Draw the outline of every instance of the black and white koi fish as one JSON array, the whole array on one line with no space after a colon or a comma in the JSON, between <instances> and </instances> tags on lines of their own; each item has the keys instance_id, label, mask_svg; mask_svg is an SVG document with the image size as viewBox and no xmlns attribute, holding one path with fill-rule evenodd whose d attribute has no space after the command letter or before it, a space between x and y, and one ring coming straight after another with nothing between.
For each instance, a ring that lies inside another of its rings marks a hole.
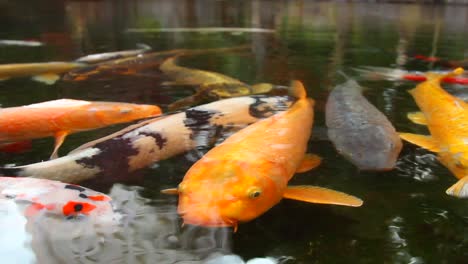
<instances>
[{"instance_id":1,"label":"black and white koi fish","mask_svg":"<svg viewBox=\"0 0 468 264\"><path fill-rule=\"evenodd\" d=\"M288 96L263 96L259 95L233 98L222 100L191 108L181 112L145 121L127 128L103 138L88 143L74 150L67 155L53 160L22 166L0 168L0 174L50 179L68 182L78 182L104 175L117 175L134 171L148 166L154 163L188 151L199 146L206 146L207 142L212 142L213 137L225 129L238 129L279 112L287 110L295 99Z\"/></svg>"}]
</instances>

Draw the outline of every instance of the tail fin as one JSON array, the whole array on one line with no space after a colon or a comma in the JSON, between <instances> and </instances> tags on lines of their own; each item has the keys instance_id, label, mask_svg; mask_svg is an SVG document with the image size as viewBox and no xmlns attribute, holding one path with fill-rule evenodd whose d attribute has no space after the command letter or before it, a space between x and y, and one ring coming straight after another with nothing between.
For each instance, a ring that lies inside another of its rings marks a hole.
<instances>
[{"instance_id":1,"label":"tail fin","mask_svg":"<svg viewBox=\"0 0 468 264\"><path fill-rule=\"evenodd\" d=\"M303 99L307 97L307 93L305 88L302 82L297 80L295 80L291 82L290 90L289 91L289 95L294 97L298 99Z\"/></svg>"},{"instance_id":2,"label":"tail fin","mask_svg":"<svg viewBox=\"0 0 468 264\"><path fill-rule=\"evenodd\" d=\"M22 169L18 167L0 167L0 176L17 177L22 177L21 173L22 171Z\"/></svg>"},{"instance_id":3,"label":"tail fin","mask_svg":"<svg viewBox=\"0 0 468 264\"><path fill-rule=\"evenodd\" d=\"M428 73L426 74L428 82L429 81L435 81L440 82L443 80L441 79L451 78L455 77L455 76L463 74L464 70L463 68L459 67L457 68L451 72L446 74L430 73Z\"/></svg>"}]
</instances>

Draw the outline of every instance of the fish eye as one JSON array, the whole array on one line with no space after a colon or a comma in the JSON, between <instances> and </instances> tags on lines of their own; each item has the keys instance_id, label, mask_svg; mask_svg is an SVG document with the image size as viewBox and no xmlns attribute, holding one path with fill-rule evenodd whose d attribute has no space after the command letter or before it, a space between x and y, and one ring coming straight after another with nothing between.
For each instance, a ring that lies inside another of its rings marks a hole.
<instances>
[{"instance_id":1,"label":"fish eye","mask_svg":"<svg viewBox=\"0 0 468 264\"><path fill-rule=\"evenodd\" d=\"M254 199L259 197L262 193L261 189L257 188L252 188L254 189L249 190L248 194L249 198Z\"/></svg>"}]
</instances>

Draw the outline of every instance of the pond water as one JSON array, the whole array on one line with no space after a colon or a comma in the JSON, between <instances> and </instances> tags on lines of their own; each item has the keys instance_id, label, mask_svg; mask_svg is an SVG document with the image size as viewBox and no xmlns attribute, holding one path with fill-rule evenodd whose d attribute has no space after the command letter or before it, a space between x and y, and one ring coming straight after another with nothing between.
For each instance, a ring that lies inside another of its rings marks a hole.
<instances>
[{"instance_id":1,"label":"pond water","mask_svg":"<svg viewBox=\"0 0 468 264\"><path fill-rule=\"evenodd\" d=\"M112 238L128 243L129 237L148 241L131 250L108 254L118 256L104 259L113 263L196 263L175 256L192 255L201 260L213 252L237 254L244 259L269 256L283 259L283 263L464 263L468 261L468 201L447 196L444 191L457 179L435 159L435 155L405 142L396 170L385 172L361 172L337 153L330 142L324 139L324 108L328 92L343 79L339 71L356 78L355 67L377 66L424 71L443 68L436 64L413 59L414 55L435 56L452 60L462 60L468 56L468 5L430 5L296 1L148 1L0 1L0 39L33 39L46 43L39 47L0 46L0 63L62 61L70 61L86 54L134 49L137 43L144 43L156 51L184 48L230 47L247 43L252 49L248 52L213 53L181 58L180 65L222 73L250 84L265 82L286 86L293 78L303 81L310 96L316 100L314 134L309 144L309 151L324 157L321 166L309 172L296 175L290 183L317 185L347 192L363 199L365 204L359 208L309 204L293 201L283 201L257 219L240 225L236 234L230 229L206 229L181 226L176 212L177 198L160 194L159 190L176 186L198 156L192 152L166 160L122 178L93 180L82 185L108 194L115 182L122 189L134 191L148 210L141 211L144 224L134 225L132 231ZM184 87L161 88L162 79L145 76L110 74L79 82L61 80L49 86L23 77L0 82L0 103L3 108L63 98L155 104L165 108L172 102L192 93ZM367 99L386 115L399 132L427 133L425 128L411 123L405 116L418 108L407 91L416 84L404 81L375 81L359 80ZM2 165L9 164L24 165L48 159L53 145L53 138L34 140L32 149L20 154L0 153ZM95 257L83 258L73 251L73 257L66 258L66 240L47 239L48 251L43 253L50 262L71 259L77 263L102 263L104 258ZM102 129L74 134L68 137L60 151L61 156L82 144L109 134L127 125L117 125ZM153 30L176 27L238 27L271 29L275 32L157 32ZM467 87L445 86L462 97ZM159 256L158 260L142 257L150 253ZM165 230L164 237L154 229ZM172 249L166 256L162 249Z\"/></svg>"}]
</instances>

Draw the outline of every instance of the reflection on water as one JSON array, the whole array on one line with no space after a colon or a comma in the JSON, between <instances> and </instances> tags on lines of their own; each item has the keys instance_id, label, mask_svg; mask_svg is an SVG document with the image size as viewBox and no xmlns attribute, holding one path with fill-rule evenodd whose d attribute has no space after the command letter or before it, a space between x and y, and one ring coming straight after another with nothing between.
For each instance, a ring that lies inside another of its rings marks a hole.
<instances>
[{"instance_id":1,"label":"reflection on water","mask_svg":"<svg viewBox=\"0 0 468 264\"><path fill-rule=\"evenodd\" d=\"M248 43L251 51L240 54L209 54L189 57L179 61L184 66L218 72L251 84L263 82L286 86L292 78L302 80L316 102L315 127L324 127L324 106L329 91L342 80L337 70L354 77L353 67L378 66L410 70L446 69L443 65L415 60L414 55L434 56L454 60L463 60L467 55L468 25L468 7L463 5L444 5L336 3L306 1L149 1L51 1L0 1L0 22L3 26L0 39L37 40L45 44L37 47L0 46L0 63L71 60L90 53L134 49L137 42L149 45L156 51L183 48L229 47ZM146 169L132 179L139 187L128 187L117 184L109 191L98 182L86 186L108 192L113 197L120 219L115 225L98 225L49 219L27 224L36 258L43 263L198 263L226 254L236 254L245 259L269 256L292 263L465 263L467 258L468 214L465 201L446 196L445 189L455 182L455 178L435 160L434 155L408 144L404 147L396 170L378 173L360 172L336 153L328 141L310 141L309 150L323 156L323 164L316 170L295 177L293 184L315 184L343 190L365 199L364 207L356 209L282 202L254 221L240 225L237 234L228 230L182 227L176 211L176 199L159 195L159 189L176 187L192 163L199 158L199 153L176 157ZM164 107L192 93L185 86L169 89L158 86L162 79L140 76L119 76L111 73L99 79L82 82L61 81L51 87L33 82L27 78L0 82L0 103L3 107L28 104L66 97L75 99L117 101L158 104ZM383 81L361 81L366 98L385 114L398 130L415 133L427 133L426 128L409 123L405 113L418 110L406 91L415 84L403 81ZM3 163L27 164L47 159L52 143L51 138L33 141L32 151L17 155L0 153ZM187 32L143 32L147 29L165 29L178 27L239 27L273 29L276 33L228 32L217 33ZM63 147L63 153L84 143L115 132L120 126L71 135ZM465 97L465 87L446 85L451 93ZM11 229L22 242L29 243L28 235L20 236L21 230ZM31 252L27 250L14 256L32 260Z\"/></svg>"}]
</instances>

